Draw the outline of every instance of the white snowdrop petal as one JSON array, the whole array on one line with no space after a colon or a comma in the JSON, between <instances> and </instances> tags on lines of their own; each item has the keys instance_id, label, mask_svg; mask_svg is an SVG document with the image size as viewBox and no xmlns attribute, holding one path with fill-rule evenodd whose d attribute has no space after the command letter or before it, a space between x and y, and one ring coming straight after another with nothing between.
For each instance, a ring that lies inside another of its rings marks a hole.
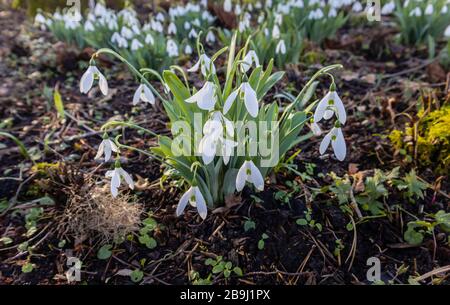
<instances>
[{"instance_id":1,"label":"white snowdrop petal","mask_svg":"<svg viewBox=\"0 0 450 305\"><path fill-rule=\"evenodd\" d=\"M239 92L239 90L236 90L232 92L227 98L224 105L223 112L225 114L227 114L231 107L232 107L233 103L236 99L237 96Z\"/></svg>"},{"instance_id":2,"label":"white snowdrop petal","mask_svg":"<svg viewBox=\"0 0 450 305\"><path fill-rule=\"evenodd\" d=\"M112 195L114 198L117 197L118 193L118 188L120 185L120 177L118 173L117 172L117 168L112 175L111 183L110 187Z\"/></svg>"},{"instance_id":3,"label":"white snowdrop petal","mask_svg":"<svg viewBox=\"0 0 450 305\"><path fill-rule=\"evenodd\" d=\"M247 109L247 110L252 117L256 118L258 115L259 108L256 93L251 87L249 83L244 83L242 89L243 87L244 93L244 102Z\"/></svg>"},{"instance_id":4,"label":"white snowdrop petal","mask_svg":"<svg viewBox=\"0 0 450 305\"><path fill-rule=\"evenodd\" d=\"M176 209L176 216L178 217L183 214L183 213L192 194L191 189L192 191L192 186L188 191L184 193L180 199Z\"/></svg>"},{"instance_id":5,"label":"white snowdrop petal","mask_svg":"<svg viewBox=\"0 0 450 305\"><path fill-rule=\"evenodd\" d=\"M329 109L327 109L324 114L323 117L326 120L328 120L332 118L334 114L334 111Z\"/></svg>"},{"instance_id":6,"label":"white snowdrop petal","mask_svg":"<svg viewBox=\"0 0 450 305\"><path fill-rule=\"evenodd\" d=\"M130 189L134 189L134 182L132 178L126 171L121 168L118 169L118 170L120 174L124 179L128 185Z\"/></svg>"},{"instance_id":7,"label":"white snowdrop petal","mask_svg":"<svg viewBox=\"0 0 450 305\"><path fill-rule=\"evenodd\" d=\"M94 75L91 68L93 67L91 65L86 72L83 75L80 81L80 92L86 94L84 93L88 93L91 88L92 88L94 80Z\"/></svg>"},{"instance_id":8,"label":"white snowdrop petal","mask_svg":"<svg viewBox=\"0 0 450 305\"><path fill-rule=\"evenodd\" d=\"M104 141L102 141L99 146L98 149L96 156L95 155L94 159L98 159L103 155L104 149L104 145L105 145Z\"/></svg>"},{"instance_id":9,"label":"white snowdrop petal","mask_svg":"<svg viewBox=\"0 0 450 305\"><path fill-rule=\"evenodd\" d=\"M337 128L336 131L336 139L332 141L332 146L336 157L339 161L343 161L345 159L346 153L346 145L345 141L341 128Z\"/></svg>"},{"instance_id":10,"label":"white snowdrop petal","mask_svg":"<svg viewBox=\"0 0 450 305\"><path fill-rule=\"evenodd\" d=\"M104 143L105 162L108 162L111 157L112 153L111 145L109 140L105 140L101 143Z\"/></svg>"},{"instance_id":11,"label":"white snowdrop petal","mask_svg":"<svg viewBox=\"0 0 450 305\"><path fill-rule=\"evenodd\" d=\"M335 91L334 93L333 99L337 111L337 115L341 124L345 124L346 122L347 117L345 108L343 103L341 99Z\"/></svg>"},{"instance_id":12,"label":"white snowdrop petal","mask_svg":"<svg viewBox=\"0 0 450 305\"><path fill-rule=\"evenodd\" d=\"M247 176L246 170L247 172L247 162L246 160L239 170L237 175L236 178L236 189L238 192L242 191L245 185Z\"/></svg>"},{"instance_id":13,"label":"white snowdrop petal","mask_svg":"<svg viewBox=\"0 0 450 305\"><path fill-rule=\"evenodd\" d=\"M328 105L328 102L330 98L330 93L327 93L321 100L316 108L314 115L314 122L317 123L321 121L324 116L326 109Z\"/></svg>"},{"instance_id":14,"label":"white snowdrop petal","mask_svg":"<svg viewBox=\"0 0 450 305\"><path fill-rule=\"evenodd\" d=\"M330 143L332 135L331 132L324 136L324 138L323 138L321 143L319 149L320 154L323 155L327 149Z\"/></svg>"},{"instance_id":15,"label":"white snowdrop petal","mask_svg":"<svg viewBox=\"0 0 450 305\"><path fill-rule=\"evenodd\" d=\"M207 213L207 208L205 200L199 188L197 187L195 187L195 192L196 204L197 210L200 216L203 220L206 219Z\"/></svg>"},{"instance_id":16,"label":"white snowdrop petal","mask_svg":"<svg viewBox=\"0 0 450 305\"><path fill-rule=\"evenodd\" d=\"M137 89L134 94L133 99L133 103L131 104L136 105L139 103L139 102L141 98L142 90L143 85L141 84Z\"/></svg>"},{"instance_id":17,"label":"white snowdrop petal","mask_svg":"<svg viewBox=\"0 0 450 305\"><path fill-rule=\"evenodd\" d=\"M260 171L252 161L250 161L251 178L252 182L257 189L261 191L264 189L264 180Z\"/></svg>"},{"instance_id":18,"label":"white snowdrop petal","mask_svg":"<svg viewBox=\"0 0 450 305\"><path fill-rule=\"evenodd\" d=\"M102 93L102 94L106 96L108 93L108 84L106 79L102 73L98 72L99 82L99 86Z\"/></svg>"},{"instance_id":19,"label":"white snowdrop petal","mask_svg":"<svg viewBox=\"0 0 450 305\"><path fill-rule=\"evenodd\" d=\"M143 85L144 93L145 97L150 104L154 105L155 103L155 99L154 95L151 90L147 85Z\"/></svg>"}]
</instances>

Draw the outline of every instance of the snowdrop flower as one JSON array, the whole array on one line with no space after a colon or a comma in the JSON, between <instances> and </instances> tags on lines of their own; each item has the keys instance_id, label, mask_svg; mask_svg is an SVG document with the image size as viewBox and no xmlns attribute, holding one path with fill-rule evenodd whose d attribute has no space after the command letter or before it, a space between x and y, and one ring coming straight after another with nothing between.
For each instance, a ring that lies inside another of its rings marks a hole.
<instances>
[{"instance_id":1,"label":"snowdrop flower","mask_svg":"<svg viewBox=\"0 0 450 305\"><path fill-rule=\"evenodd\" d=\"M192 47L188 44L187 46L186 44L184 51L186 55L190 55L194 52L193 51Z\"/></svg>"},{"instance_id":2,"label":"snowdrop flower","mask_svg":"<svg viewBox=\"0 0 450 305\"><path fill-rule=\"evenodd\" d=\"M206 42L213 43L216 41L216 38L213 32L211 31L210 30L207 34L205 40L206 38Z\"/></svg>"},{"instance_id":3,"label":"snowdrop flower","mask_svg":"<svg viewBox=\"0 0 450 305\"><path fill-rule=\"evenodd\" d=\"M135 36L134 35L133 31L128 28L129 27L124 26L121 30L121 36L127 39L131 39Z\"/></svg>"},{"instance_id":4,"label":"snowdrop flower","mask_svg":"<svg viewBox=\"0 0 450 305\"><path fill-rule=\"evenodd\" d=\"M395 8L395 4L392 0L391 2L387 3L382 7L381 12L382 15L388 15L392 14Z\"/></svg>"},{"instance_id":5,"label":"snowdrop flower","mask_svg":"<svg viewBox=\"0 0 450 305\"><path fill-rule=\"evenodd\" d=\"M276 48L276 54L286 54L286 46L284 40L280 40L277 45Z\"/></svg>"},{"instance_id":6,"label":"snowdrop flower","mask_svg":"<svg viewBox=\"0 0 450 305\"><path fill-rule=\"evenodd\" d=\"M175 24L172 22L171 22L168 27L168 33L169 35L173 34L175 35L177 33L177 29Z\"/></svg>"},{"instance_id":7,"label":"snowdrop flower","mask_svg":"<svg viewBox=\"0 0 450 305\"><path fill-rule=\"evenodd\" d=\"M251 116L255 118L258 116L259 108L258 102L257 95L255 91L248 82L243 82L240 87L231 93L226 100L224 106L223 111L225 115L228 112L236 99L239 95L244 101L245 106L248 112Z\"/></svg>"},{"instance_id":8,"label":"snowdrop flower","mask_svg":"<svg viewBox=\"0 0 450 305\"><path fill-rule=\"evenodd\" d=\"M107 135L105 134L102 141L99 146L98 151L94 159L99 159L104 153L105 157L104 158L105 162L107 162L111 159L112 152L119 152L119 150L115 143L109 139Z\"/></svg>"},{"instance_id":9,"label":"snowdrop flower","mask_svg":"<svg viewBox=\"0 0 450 305\"><path fill-rule=\"evenodd\" d=\"M448 9L447 5L444 5L441 10L441 14L447 14L448 10Z\"/></svg>"},{"instance_id":10,"label":"snowdrop flower","mask_svg":"<svg viewBox=\"0 0 450 305\"><path fill-rule=\"evenodd\" d=\"M155 18L157 21L164 22L165 18L163 14L160 12L156 15L156 18Z\"/></svg>"},{"instance_id":11,"label":"snowdrop flower","mask_svg":"<svg viewBox=\"0 0 450 305\"><path fill-rule=\"evenodd\" d=\"M253 63L254 63L255 67L257 67L260 65L258 56L254 50L250 50L246 55L243 60L243 62L241 65L241 69L243 73L245 73L251 68Z\"/></svg>"},{"instance_id":12,"label":"snowdrop flower","mask_svg":"<svg viewBox=\"0 0 450 305\"><path fill-rule=\"evenodd\" d=\"M145 43L148 44L152 45L154 44L154 40L153 36L149 33L148 33L145 38Z\"/></svg>"},{"instance_id":13,"label":"snowdrop flower","mask_svg":"<svg viewBox=\"0 0 450 305\"><path fill-rule=\"evenodd\" d=\"M211 60L206 54L201 54L203 55L200 55L199 59L196 64L189 69L188 68L188 72L197 72L200 67L202 75L206 77L210 72L215 75L216 71L214 64Z\"/></svg>"},{"instance_id":14,"label":"snowdrop flower","mask_svg":"<svg viewBox=\"0 0 450 305\"><path fill-rule=\"evenodd\" d=\"M182 195L184 196L181 197L177 207L176 212L177 217L178 217L183 214L188 202L192 207L196 207L199 214L202 219L205 219L207 215L207 208L205 200L198 186L191 186L187 192Z\"/></svg>"},{"instance_id":15,"label":"snowdrop flower","mask_svg":"<svg viewBox=\"0 0 450 305\"><path fill-rule=\"evenodd\" d=\"M409 15L409 16L413 17L412 16L420 17L422 14L422 12L420 8L421 7L417 7L411 11Z\"/></svg>"},{"instance_id":16,"label":"snowdrop flower","mask_svg":"<svg viewBox=\"0 0 450 305\"><path fill-rule=\"evenodd\" d=\"M331 8L329 12L328 17L329 17L333 18L337 16L337 12L335 8Z\"/></svg>"},{"instance_id":17,"label":"snowdrop flower","mask_svg":"<svg viewBox=\"0 0 450 305\"><path fill-rule=\"evenodd\" d=\"M224 5L223 7L225 12L231 12L232 10L232 1L230 0L226 0L224 1Z\"/></svg>"},{"instance_id":18,"label":"snowdrop flower","mask_svg":"<svg viewBox=\"0 0 450 305\"><path fill-rule=\"evenodd\" d=\"M98 69L95 65L90 65L86 72L83 75L80 81L80 92L86 94L90 91L93 85L94 79L97 78L99 79L99 84L100 90L105 97L108 93L108 84L106 79L104 76Z\"/></svg>"},{"instance_id":19,"label":"snowdrop flower","mask_svg":"<svg viewBox=\"0 0 450 305\"><path fill-rule=\"evenodd\" d=\"M279 39L280 37L280 31L278 25L274 25L272 32L272 35L273 39Z\"/></svg>"},{"instance_id":20,"label":"snowdrop flower","mask_svg":"<svg viewBox=\"0 0 450 305\"><path fill-rule=\"evenodd\" d=\"M193 27L189 33L188 32L188 37L191 38L197 38L198 34L197 32Z\"/></svg>"},{"instance_id":21,"label":"snowdrop flower","mask_svg":"<svg viewBox=\"0 0 450 305\"><path fill-rule=\"evenodd\" d=\"M38 24L46 24L47 19L40 13L38 13L37 15L36 13L35 19L35 23Z\"/></svg>"},{"instance_id":22,"label":"snowdrop flower","mask_svg":"<svg viewBox=\"0 0 450 305\"><path fill-rule=\"evenodd\" d=\"M94 10L94 14L98 16L102 16L106 14L107 13L107 9L99 2L97 2L97 3Z\"/></svg>"},{"instance_id":23,"label":"snowdrop flower","mask_svg":"<svg viewBox=\"0 0 450 305\"><path fill-rule=\"evenodd\" d=\"M239 16L242 12L241 6L238 4L236 4L234 12L236 16L237 15Z\"/></svg>"},{"instance_id":24,"label":"snowdrop flower","mask_svg":"<svg viewBox=\"0 0 450 305\"><path fill-rule=\"evenodd\" d=\"M134 183L132 178L126 171L121 168L119 163L117 162L114 170L110 170L106 172L106 177L111 178L111 183L110 188L113 198L117 197L118 193L118 188L120 187L121 183L121 178L123 178L128 185L130 189L134 189Z\"/></svg>"},{"instance_id":25,"label":"snowdrop flower","mask_svg":"<svg viewBox=\"0 0 450 305\"><path fill-rule=\"evenodd\" d=\"M145 102L149 103L153 105L155 104L155 99L154 95L150 89L146 84L141 84L137 89L134 95L133 100L133 105L137 105L141 99L144 103Z\"/></svg>"},{"instance_id":26,"label":"snowdrop flower","mask_svg":"<svg viewBox=\"0 0 450 305\"><path fill-rule=\"evenodd\" d=\"M446 38L450 38L450 25L448 26L447 27L444 32L444 37Z\"/></svg>"},{"instance_id":27,"label":"snowdrop flower","mask_svg":"<svg viewBox=\"0 0 450 305\"><path fill-rule=\"evenodd\" d=\"M352 11L356 12L357 13L361 12L363 9L363 7L359 1L358 1L354 3L352 7Z\"/></svg>"},{"instance_id":28,"label":"snowdrop flower","mask_svg":"<svg viewBox=\"0 0 450 305\"><path fill-rule=\"evenodd\" d=\"M428 4L426 7L425 11L425 15L432 15L434 11L433 6L432 4Z\"/></svg>"},{"instance_id":29,"label":"snowdrop flower","mask_svg":"<svg viewBox=\"0 0 450 305\"><path fill-rule=\"evenodd\" d=\"M132 51L136 51L141 48L143 47L143 45L139 40L135 39L133 39L131 45L131 49Z\"/></svg>"},{"instance_id":30,"label":"snowdrop flower","mask_svg":"<svg viewBox=\"0 0 450 305\"><path fill-rule=\"evenodd\" d=\"M314 122L319 123L323 118L326 120L330 119L335 112L338 119L341 124L345 124L346 120L346 113L345 108L342 101L336 92L336 91L331 89L319 103L314 114Z\"/></svg>"},{"instance_id":31,"label":"snowdrop flower","mask_svg":"<svg viewBox=\"0 0 450 305\"><path fill-rule=\"evenodd\" d=\"M184 24L184 28L185 30L189 30L191 27L191 25L187 20Z\"/></svg>"},{"instance_id":32,"label":"snowdrop flower","mask_svg":"<svg viewBox=\"0 0 450 305\"><path fill-rule=\"evenodd\" d=\"M215 86L213 82L207 81L201 89L196 93L185 101L188 103L197 103L197 105L200 109L209 111L213 110L217 100L216 94L216 90Z\"/></svg>"},{"instance_id":33,"label":"snowdrop flower","mask_svg":"<svg viewBox=\"0 0 450 305\"><path fill-rule=\"evenodd\" d=\"M316 136L320 136L322 133L322 131L318 124L314 122L313 118L311 121L310 128L314 135Z\"/></svg>"},{"instance_id":34,"label":"snowdrop flower","mask_svg":"<svg viewBox=\"0 0 450 305\"><path fill-rule=\"evenodd\" d=\"M246 160L243 164L239 170L236 179L236 188L238 192L242 191L247 181L248 182L254 185L256 189L260 190L260 191L264 190L264 180L260 171L251 160Z\"/></svg>"},{"instance_id":35,"label":"snowdrop flower","mask_svg":"<svg viewBox=\"0 0 450 305\"><path fill-rule=\"evenodd\" d=\"M86 31L90 32L95 31L95 28L92 22L88 20L88 22L87 20L84 26L85 31Z\"/></svg>"},{"instance_id":36,"label":"snowdrop flower","mask_svg":"<svg viewBox=\"0 0 450 305\"><path fill-rule=\"evenodd\" d=\"M167 52L170 57L175 57L179 55L178 50L178 48L174 40L170 39L167 41L166 50Z\"/></svg>"},{"instance_id":37,"label":"snowdrop flower","mask_svg":"<svg viewBox=\"0 0 450 305\"><path fill-rule=\"evenodd\" d=\"M321 155L323 155L327 149L331 141L332 148L336 157L339 161L343 161L345 159L346 153L346 145L344 137L342 131L340 127L333 127L333 128L323 139L320 145L319 151ZM340 126L338 122L337 124L335 125Z\"/></svg>"}]
</instances>

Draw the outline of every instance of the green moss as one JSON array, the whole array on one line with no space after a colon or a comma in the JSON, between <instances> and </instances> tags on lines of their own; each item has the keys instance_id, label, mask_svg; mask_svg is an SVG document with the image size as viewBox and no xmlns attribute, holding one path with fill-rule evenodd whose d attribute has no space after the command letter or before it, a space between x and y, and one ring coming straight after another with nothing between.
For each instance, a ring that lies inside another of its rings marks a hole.
<instances>
[{"instance_id":1,"label":"green moss","mask_svg":"<svg viewBox=\"0 0 450 305\"><path fill-rule=\"evenodd\" d=\"M400 152L400 154L405 155L407 160L413 160L415 153L415 149L417 149L417 165L423 167L431 167L437 174L448 173L450 164L450 105L446 105L427 114L422 109L417 115L419 119L417 123L417 134L414 138L414 127L409 124L405 126L404 130L393 130L388 136L394 148Z\"/></svg>"}]
</instances>

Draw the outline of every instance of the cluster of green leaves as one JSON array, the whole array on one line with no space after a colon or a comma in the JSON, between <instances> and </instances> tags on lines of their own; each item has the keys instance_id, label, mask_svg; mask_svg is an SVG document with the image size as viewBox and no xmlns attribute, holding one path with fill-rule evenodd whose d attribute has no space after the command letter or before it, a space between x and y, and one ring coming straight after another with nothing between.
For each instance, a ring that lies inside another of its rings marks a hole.
<instances>
[{"instance_id":1,"label":"cluster of green leaves","mask_svg":"<svg viewBox=\"0 0 450 305\"><path fill-rule=\"evenodd\" d=\"M236 276L242 276L243 272L241 268L237 266L233 267L233 266L232 262L228 261L224 261L222 256L217 256L214 260L213 258L209 258L205 261L205 265L213 267L212 268L212 274L223 274L224 278L229 278L233 272Z\"/></svg>"},{"instance_id":2,"label":"cluster of green leaves","mask_svg":"<svg viewBox=\"0 0 450 305\"><path fill-rule=\"evenodd\" d=\"M297 219L296 223L301 226L309 226L311 229L316 228L320 231L322 231L322 224L319 223L315 221L312 217L312 209L308 207L306 211L304 211L304 218L301 218Z\"/></svg>"},{"instance_id":3,"label":"cluster of green leaves","mask_svg":"<svg viewBox=\"0 0 450 305\"><path fill-rule=\"evenodd\" d=\"M404 238L409 244L416 245L420 245L423 241L426 235L431 235L438 226L441 230L446 233L450 233L450 213L446 213L442 209L435 214L427 215L427 220L418 220L412 221L407 224L407 229L404 234ZM449 242L450 245L450 239Z\"/></svg>"},{"instance_id":4,"label":"cluster of green leaves","mask_svg":"<svg viewBox=\"0 0 450 305\"><path fill-rule=\"evenodd\" d=\"M428 184L420 181L413 169L403 177L399 178L399 166L388 172L384 172L378 169L374 169L374 175L365 178L363 190L354 196L353 191L353 187L348 175L342 178L337 176L333 173L330 174L333 180L333 184L326 188L335 195L344 211L351 213L350 205L353 201L359 205L363 210L368 212L373 216L385 215L385 208L384 210L385 201L390 195L388 189L395 187L400 191L404 198L412 202L424 198L424 191L428 188Z\"/></svg>"},{"instance_id":5,"label":"cluster of green leaves","mask_svg":"<svg viewBox=\"0 0 450 305\"><path fill-rule=\"evenodd\" d=\"M150 249L154 249L157 245L157 243L155 239L151 236L151 234L158 226L158 224L154 218L151 217L147 217L143 222L143 226L139 231L139 235L138 239L140 243L144 245L148 248Z\"/></svg>"}]
</instances>

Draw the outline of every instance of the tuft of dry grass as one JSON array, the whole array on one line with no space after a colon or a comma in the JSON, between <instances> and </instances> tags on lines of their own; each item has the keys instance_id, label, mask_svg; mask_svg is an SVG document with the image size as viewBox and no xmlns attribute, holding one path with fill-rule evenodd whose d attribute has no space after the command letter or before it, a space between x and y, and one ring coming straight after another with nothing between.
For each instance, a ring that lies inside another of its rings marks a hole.
<instances>
[{"instance_id":1,"label":"tuft of dry grass","mask_svg":"<svg viewBox=\"0 0 450 305\"><path fill-rule=\"evenodd\" d=\"M141 204L133 202L129 195L120 195L116 198L113 198L108 190L89 183L77 193L71 193L68 199L66 207L59 221L59 229L60 235L72 235L76 240L81 241L87 239L100 239L102 243L119 240L129 234L139 229L140 220L143 209Z\"/></svg>"}]
</instances>

